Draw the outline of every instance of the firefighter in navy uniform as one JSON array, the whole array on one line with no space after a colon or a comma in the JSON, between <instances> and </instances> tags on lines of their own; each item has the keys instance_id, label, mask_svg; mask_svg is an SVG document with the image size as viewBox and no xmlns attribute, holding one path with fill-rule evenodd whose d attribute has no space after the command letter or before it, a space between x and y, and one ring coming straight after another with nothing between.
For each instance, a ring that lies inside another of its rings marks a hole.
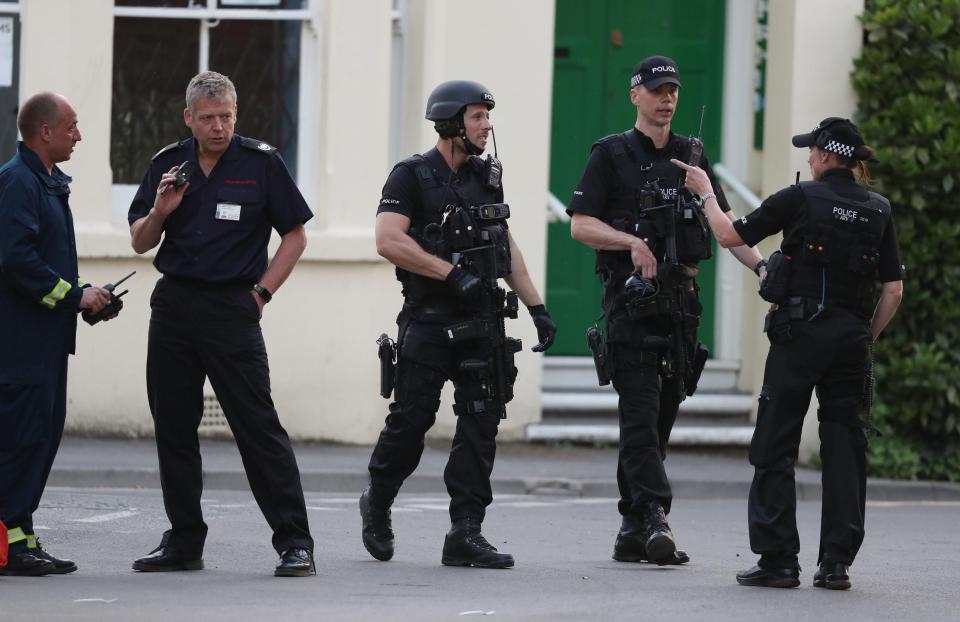
<instances>
[{"instance_id":1,"label":"firefighter in navy uniform","mask_svg":"<svg viewBox=\"0 0 960 622\"><path fill-rule=\"evenodd\" d=\"M598 369L602 384L611 380L619 396L620 449L617 468L622 524L615 543L613 559L626 562L652 561L662 565L689 562L687 553L678 551L666 518L673 500L663 461L680 402L696 384L696 378L683 378L688 388L682 392L678 373L670 372L671 362L683 356L668 335L683 332L684 352L699 352L701 369L707 351L696 340L701 307L694 278L698 262L712 257L709 229L692 196L681 196L688 209L646 209L645 196L657 205L676 201L681 172L668 161L675 157L689 159L692 141L671 132L670 125L678 99L680 84L676 63L668 57L652 56L635 65L630 86L630 98L637 111L635 126L623 133L611 135L596 142L569 206L572 237L597 250L597 270L604 288L602 304L606 322L602 346L607 362ZM680 276L677 283L686 311L682 329L672 324L659 302L668 300L668 293L657 288L668 255L665 219L673 216ZM710 177L708 192L733 219L720 185L712 181L710 166L702 157L702 166ZM757 251L743 247L731 250L742 264L754 269L762 258ZM628 302L636 296L646 298L644 310L628 311Z\"/></svg>"},{"instance_id":2,"label":"firefighter in navy uniform","mask_svg":"<svg viewBox=\"0 0 960 622\"><path fill-rule=\"evenodd\" d=\"M759 402L758 417L749 455L755 471L747 506L751 549L761 557L757 566L737 574L739 584L772 587L799 586L799 537L797 533L794 466L797 459L803 421L813 389L818 393L823 489L821 532L815 586L833 589L850 589L849 569L864 538L867 422L863 416L871 347L895 313L902 298L903 271L889 201L856 183L870 184L865 161L873 154L853 122L832 116L819 123L812 132L792 137L794 147L809 147L809 163L813 180L785 188L766 199L756 211L732 224L722 217L714 201L707 203L709 221L721 245L755 244L781 230L785 235L779 251L771 256L760 294L773 305L764 325L770 344ZM686 186L696 193L707 183L702 175L688 174ZM878 298L876 281L883 283Z\"/></svg>"},{"instance_id":3,"label":"firefighter in navy uniform","mask_svg":"<svg viewBox=\"0 0 960 622\"><path fill-rule=\"evenodd\" d=\"M362 541L371 556L387 562L395 551L389 510L404 480L416 469L424 447L424 435L435 421L443 385L452 379L455 389L456 430L443 478L451 499L449 510L452 526L445 539L441 563L446 565L497 568L513 567L513 556L499 552L481 535L481 524L492 498L490 480L496 449L496 434L512 392L516 371L512 360L521 343L503 336L504 292L495 285L501 276L513 290L513 318L516 310L516 297L526 304L536 326L540 342L532 350L543 351L552 345L557 330L529 276L521 253L509 231L503 204L480 215L478 207L503 202L500 162L494 156L480 157L493 130L489 112L495 104L492 94L476 81L446 81L435 88L428 98L425 117L434 123L439 136L435 149L397 163L385 183L377 213L376 234L378 252L396 266L405 301L398 319L399 330L395 398L369 463L370 485L361 495ZM500 325L499 344L484 336L457 338L458 327L476 326L478 322ZM475 265L455 257L470 257L472 248L483 246L491 251L484 264L495 267L495 274L476 272ZM491 316L478 317L484 307L490 312L490 295L495 301Z\"/></svg>"},{"instance_id":4,"label":"firefighter in navy uniform","mask_svg":"<svg viewBox=\"0 0 960 622\"><path fill-rule=\"evenodd\" d=\"M22 139L13 158L0 168L0 386L0 520L8 527L9 561L0 574L27 576L70 573L78 569L73 561L54 557L40 545L34 531L33 514L37 509L61 440L65 422L68 357L75 352L77 313L84 309L96 314L110 302L110 292L100 287L88 287L78 278L78 262L72 214L69 203L71 179L56 164L70 159L74 148L81 139L75 110L64 97L47 91L28 98L19 109L17 123Z\"/></svg>"},{"instance_id":5,"label":"firefighter in navy uniform","mask_svg":"<svg viewBox=\"0 0 960 622\"><path fill-rule=\"evenodd\" d=\"M202 417L204 379L208 376L237 442L252 491L273 532L273 544L280 557L275 576L306 576L315 574L313 548L299 473L288 435L280 423L271 397L268 360L260 324L263 309L292 271L307 242L303 225L313 216L276 149L263 142L234 134L237 94L230 80L217 72L201 72L187 86L184 118L194 137L167 146L154 157L129 210L133 250L142 253L161 244L153 264L163 274L152 294L147 360L147 393L155 426L164 502L171 526L154 552L132 563L136 571L200 570L207 527L201 512L202 472L197 431ZM281 235L280 246L268 264L267 246L273 228ZM187 184L178 183L176 175L182 162L194 168Z\"/></svg>"}]
</instances>

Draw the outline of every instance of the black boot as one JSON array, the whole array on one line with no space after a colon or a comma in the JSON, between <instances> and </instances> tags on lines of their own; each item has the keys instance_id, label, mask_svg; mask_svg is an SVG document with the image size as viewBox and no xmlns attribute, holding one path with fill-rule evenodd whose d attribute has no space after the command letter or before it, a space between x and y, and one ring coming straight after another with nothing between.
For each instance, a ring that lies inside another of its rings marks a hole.
<instances>
[{"instance_id":1,"label":"black boot","mask_svg":"<svg viewBox=\"0 0 960 622\"><path fill-rule=\"evenodd\" d=\"M822 562L819 567L814 576L813 583L814 587L821 587L836 590L846 590L851 588L851 584L848 566L842 562Z\"/></svg>"},{"instance_id":2,"label":"black boot","mask_svg":"<svg viewBox=\"0 0 960 622\"><path fill-rule=\"evenodd\" d=\"M498 552L484 537L481 533L481 521L476 518L466 518L457 520L453 523L450 531L446 534L442 556L442 564L449 566L470 566L480 568L509 568L514 566L514 559L511 555Z\"/></svg>"},{"instance_id":3,"label":"black boot","mask_svg":"<svg viewBox=\"0 0 960 622\"><path fill-rule=\"evenodd\" d=\"M678 555L673 534L667 522L663 508L659 502L652 501L644 504L642 511L642 517L645 529L644 534L645 548L649 560L660 565L668 564Z\"/></svg>"},{"instance_id":4,"label":"black boot","mask_svg":"<svg viewBox=\"0 0 960 622\"><path fill-rule=\"evenodd\" d=\"M615 543L613 559L622 562L650 562L646 550L645 544L646 540L644 522L639 516L630 514L624 516ZM659 561L659 565L679 565L688 563L690 559L687 552L677 549L672 557Z\"/></svg>"},{"instance_id":5,"label":"black boot","mask_svg":"<svg viewBox=\"0 0 960 622\"><path fill-rule=\"evenodd\" d=\"M34 556L47 561L53 564L55 570L49 574L67 574L77 570L77 565L71 560L58 558L52 555L43 548L39 539L34 540L36 544L35 548L29 550Z\"/></svg>"},{"instance_id":6,"label":"black boot","mask_svg":"<svg viewBox=\"0 0 960 622\"><path fill-rule=\"evenodd\" d=\"M35 555L33 550L29 550L25 549L9 553L7 565L0 569L0 575L19 576L39 576L56 573L56 568L50 561L41 558Z\"/></svg>"},{"instance_id":7,"label":"black boot","mask_svg":"<svg viewBox=\"0 0 960 622\"><path fill-rule=\"evenodd\" d=\"M379 494L371 487L367 487L360 496L359 505L362 521L362 540L365 548L373 557L381 561L388 561L394 556L394 533L392 529L390 505L391 507L393 499Z\"/></svg>"}]
</instances>

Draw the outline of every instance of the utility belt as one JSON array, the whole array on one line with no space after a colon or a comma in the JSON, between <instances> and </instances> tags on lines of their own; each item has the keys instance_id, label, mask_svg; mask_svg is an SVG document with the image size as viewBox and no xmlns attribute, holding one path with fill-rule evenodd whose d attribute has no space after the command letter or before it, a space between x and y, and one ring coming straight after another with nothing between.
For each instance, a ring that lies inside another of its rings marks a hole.
<instances>
[{"instance_id":1,"label":"utility belt","mask_svg":"<svg viewBox=\"0 0 960 622\"><path fill-rule=\"evenodd\" d=\"M792 340L790 325L794 321L811 321L820 317L822 313L826 310L817 299L803 296L791 296L774 311L768 312L764 321L764 331L772 344Z\"/></svg>"}]
</instances>

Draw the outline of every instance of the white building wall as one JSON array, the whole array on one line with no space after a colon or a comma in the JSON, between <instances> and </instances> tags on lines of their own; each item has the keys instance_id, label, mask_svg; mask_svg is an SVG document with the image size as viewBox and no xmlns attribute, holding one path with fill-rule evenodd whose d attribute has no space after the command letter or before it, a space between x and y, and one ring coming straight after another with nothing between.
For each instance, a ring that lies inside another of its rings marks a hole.
<instances>
[{"instance_id":1,"label":"white building wall","mask_svg":"<svg viewBox=\"0 0 960 622\"><path fill-rule=\"evenodd\" d=\"M510 229L522 247L534 279L542 291L545 271L545 208L549 155L550 89L552 73L553 1L493 1L479 8L475 3L409 0L406 21L405 95L402 103L390 102L392 3L388 0L326 0L312 3L315 19L304 27L303 89L310 96L301 102L300 160L313 165L298 175L316 216L309 226L309 246L293 274L266 309L263 326L271 363L273 394L283 423L294 438L366 443L375 441L388 405L379 395L375 338L385 330L396 336L394 319L402 301L392 267L375 253L373 226L381 186L392 165L388 152L390 106L404 105L404 145L409 153L428 150L437 137L422 117L427 93L440 81L459 77L481 81L491 89L499 102L493 116L505 169L506 197L513 209ZM77 109L83 138L72 159L61 167L75 178L71 200L77 223L81 273L90 282L106 283L136 269L122 315L110 323L78 329L78 354L71 361L67 426L70 432L140 435L153 433L145 392L145 364L150 292L158 276L148 257L134 255L125 223L111 224L111 174L109 163L113 5L112 0L21 0L21 100L40 90L55 90L67 96ZM519 320L508 322L509 332L522 338L527 348L519 357L520 377L508 419L501 425L501 438L520 438L524 423L540 418L540 356L528 351L537 336L524 309ZM434 434L450 436L454 423L447 395ZM484 41L495 24L494 41Z\"/></svg>"},{"instance_id":2,"label":"white building wall","mask_svg":"<svg viewBox=\"0 0 960 622\"><path fill-rule=\"evenodd\" d=\"M390 101L392 14L390 0L327 0L314 3L314 19L304 27L305 71L302 82L300 161L310 167L299 175L316 217L310 226L308 249L292 276L266 310L263 326L270 354L275 399L285 426L296 437L372 443L382 424L387 402L378 397L374 339L385 329L394 334L400 298L392 267L376 255L373 238L374 213L381 185L393 162L388 149L391 106L402 106L400 141L404 154L423 152L436 142L432 126L422 118L426 97L436 83L453 78L480 80L494 93L498 104L492 115L505 172L506 197L512 208L511 230L522 248L535 281L543 289L545 269L545 205L548 180L554 10L553 0L490 0L482 5L458 0L404 0L403 101ZM21 0L21 99L43 89L66 94L78 111L83 140L64 169L75 178L71 202L76 218L82 275L92 282L110 282L136 268L122 316L108 325L79 327L78 355L71 360L68 429L93 433L149 434L152 428L145 396L145 354L150 292L158 275L148 261L132 252L125 223L111 224L111 175L109 163L113 5L112 0ZM790 183L798 168L806 179L805 150L793 149L788 139L828 115L852 115L856 104L848 77L860 48L863 0L771 0L764 151L753 151L748 118L730 105L744 106L743 92L753 90L751 72L727 70L725 123L737 123L744 131L724 133L723 157L762 197ZM524 310L519 320L508 322L509 332L523 339L517 395L501 428L503 438L519 438L524 424L539 418L541 356L528 352L537 337ZM742 389L758 393L768 345L758 328L765 306L755 296L754 276L743 271L741 332ZM751 24L728 26L728 33L752 33L754 15L744 0L728 0L728 13ZM447 393L434 434L449 436L454 422ZM746 51L729 41L727 62L745 62ZM761 249L767 255L776 245L768 241ZM805 448L816 439L807 429Z\"/></svg>"}]
</instances>

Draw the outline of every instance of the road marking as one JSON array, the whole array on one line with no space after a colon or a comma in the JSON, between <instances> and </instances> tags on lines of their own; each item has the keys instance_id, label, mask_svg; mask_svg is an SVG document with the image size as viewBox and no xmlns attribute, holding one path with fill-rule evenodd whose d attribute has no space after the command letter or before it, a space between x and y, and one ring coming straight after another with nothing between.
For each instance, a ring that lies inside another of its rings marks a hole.
<instances>
[{"instance_id":1,"label":"road marking","mask_svg":"<svg viewBox=\"0 0 960 622\"><path fill-rule=\"evenodd\" d=\"M123 511L99 515L81 519L76 519L72 522L87 523L95 523L106 522L125 518L137 515L140 512L129 510Z\"/></svg>"},{"instance_id":2,"label":"road marking","mask_svg":"<svg viewBox=\"0 0 960 622\"><path fill-rule=\"evenodd\" d=\"M306 508L307 510L318 511L327 511L336 512L345 511L345 508L329 507L325 507L308 505Z\"/></svg>"}]
</instances>

